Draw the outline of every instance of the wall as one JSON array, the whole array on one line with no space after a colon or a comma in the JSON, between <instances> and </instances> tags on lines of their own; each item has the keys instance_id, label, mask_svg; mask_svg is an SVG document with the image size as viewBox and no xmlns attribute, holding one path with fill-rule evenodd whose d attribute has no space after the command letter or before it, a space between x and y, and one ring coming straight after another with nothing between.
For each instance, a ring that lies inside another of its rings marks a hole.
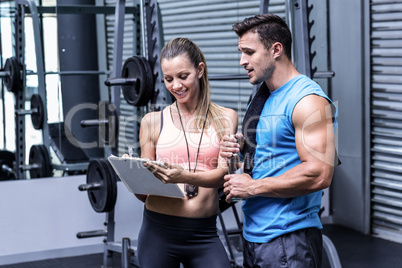
<instances>
[{"instance_id":1,"label":"wall","mask_svg":"<svg viewBox=\"0 0 402 268\"><path fill-rule=\"evenodd\" d=\"M0 265L32 261L53 258L91 254L103 252L103 237L81 239L75 238L78 232L104 229L105 213L96 213L92 208L87 197L87 193L78 190L78 186L85 183L86 177L82 175L66 177L34 179L36 180L0 181L0 242ZM132 245L135 245L142 220L143 203L137 200L125 187L122 182L118 182L118 196L115 209L115 241L120 242L123 237L128 237L133 241ZM231 209L223 212L226 228L231 229L235 228L235 221ZM237 213L241 214L240 208Z\"/></svg>"},{"instance_id":2,"label":"wall","mask_svg":"<svg viewBox=\"0 0 402 268\"><path fill-rule=\"evenodd\" d=\"M103 237L80 239L76 238L77 233L83 231L99 230L104 228L105 214L95 212L92 208L87 197L87 193L78 190L78 186L85 183L85 176L69 176L71 177L48 178L20 181L0 181L0 235L1 239L0 248L0 265L18 262L23 262L56 257L80 255L103 252ZM115 240L120 242L122 237L136 238L142 219L142 203L137 200L119 181L118 186L118 197L116 205L116 231Z\"/></svg>"}]
</instances>

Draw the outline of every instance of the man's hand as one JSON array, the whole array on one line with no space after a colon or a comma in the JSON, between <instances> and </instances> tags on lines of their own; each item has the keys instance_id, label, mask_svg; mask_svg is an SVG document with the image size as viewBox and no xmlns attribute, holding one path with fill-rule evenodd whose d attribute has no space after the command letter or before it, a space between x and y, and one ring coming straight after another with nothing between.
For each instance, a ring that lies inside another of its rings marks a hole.
<instances>
[{"instance_id":1,"label":"man's hand","mask_svg":"<svg viewBox=\"0 0 402 268\"><path fill-rule=\"evenodd\" d=\"M244 139L242 134L238 132L235 136L236 138L228 136L229 135L224 135L220 143L220 155L222 158L226 158L231 157L233 153L238 152L240 151L243 146L244 142Z\"/></svg>"},{"instance_id":2,"label":"man's hand","mask_svg":"<svg viewBox=\"0 0 402 268\"><path fill-rule=\"evenodd\" d=\"M149 170L160 180L164 183L186 183L186 179L187 180L189 175L189 171L186 170L181 166L168 163L164 163L164 164L167 168L162 167L156 164L149 162L144 162L143 165Z\"/></svg>"},{"instance_id":3,"label":"man's hand","mask_svg":"<svg viewBox=\"0 0 402 268\"><path fill-rule=\"evenodd\" d=\"M242 198L244 199L253 196L256 181L252 179L250 175L243 173L245 174L229 174L224 176L225 183L224 184L224 192L226 195L226 202L230 203L232 198Z\"/></svg>"}]
</instances>

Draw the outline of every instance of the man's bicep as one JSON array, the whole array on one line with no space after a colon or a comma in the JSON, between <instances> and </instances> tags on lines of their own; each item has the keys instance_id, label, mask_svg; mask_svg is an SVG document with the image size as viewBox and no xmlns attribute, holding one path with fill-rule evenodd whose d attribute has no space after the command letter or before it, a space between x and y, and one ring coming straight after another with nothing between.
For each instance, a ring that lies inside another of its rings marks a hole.
<instances>
[{"instance_id":1,"label":"man's bicep","mask_svg":"<svg viewBox=\"0 0 402 268\"><path fill-rule=\"evenodd\" d=\"M296 147L300 158L302 162L310 161L324 163L331 165L334 163L335 147L334 141L335 139L332 117L328 112L329 103L325 98L315 95L310 95L303 98L296 106L294 110L293 119L296 135Z\"/></svg>"}]
</instances>

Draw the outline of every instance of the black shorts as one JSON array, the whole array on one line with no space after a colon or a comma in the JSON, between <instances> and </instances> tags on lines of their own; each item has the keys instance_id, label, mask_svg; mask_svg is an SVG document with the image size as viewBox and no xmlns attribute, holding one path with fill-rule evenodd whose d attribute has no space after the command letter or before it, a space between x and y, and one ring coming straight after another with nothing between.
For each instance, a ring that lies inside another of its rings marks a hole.
<instances>
[{"instance_id":1,"label":"black shorts","mask_svg":"<svg viewBox=\"0 0 402 268\"><path fill-rule=\"evenodd\" d=\"M144 216L138 239L138 255L139 263L141 268L169 268L180 267L180 262L186 267L196 268L198 267L219 268L231 267L228 256L218 235L217 236L216 220L217 216L202 218L188 218L171 216L153 212L144 208Z\"/></svg>"},{"instance_id":2,"label":"black shorts","mask_svg":"<svg viewBox=\"0 0 402 268\"><path fill-rule=\"evenodd\" d=\"M244 258L244 268L259 268L274 267L283 268L287 267L302 268L314 268L321 267L322 257L322 232L320 229L312 228L306 228L280 236L267 243L255 243L244 241L244 250L243 254Z\"/></svg>"}]
</instances>

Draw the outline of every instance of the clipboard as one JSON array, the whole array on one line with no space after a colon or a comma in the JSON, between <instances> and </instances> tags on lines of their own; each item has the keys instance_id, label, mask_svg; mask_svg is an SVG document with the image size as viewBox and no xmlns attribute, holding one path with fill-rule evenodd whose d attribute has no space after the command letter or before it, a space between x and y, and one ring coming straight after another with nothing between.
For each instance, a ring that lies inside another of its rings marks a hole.
<instances>
[{"instance_id":1,"label":"clipboard","mask_svg":"<svg viewBox=\"0 0 402 268\"><path fill-rule=\"evenodd\" d=\"M164 196L168 197L179 198L184 198L184 193L177 184L165 184L153 175L153 173L143 166L143 162L149 162L164 166L162 162L155 161L151 161L147 159L140 158L134 157L119 157L112 155L108 157L108 159L111 165L121 180L125 185L128 189L128 190L134 194L140 194Z\"/></svg>"}]
</instances>

